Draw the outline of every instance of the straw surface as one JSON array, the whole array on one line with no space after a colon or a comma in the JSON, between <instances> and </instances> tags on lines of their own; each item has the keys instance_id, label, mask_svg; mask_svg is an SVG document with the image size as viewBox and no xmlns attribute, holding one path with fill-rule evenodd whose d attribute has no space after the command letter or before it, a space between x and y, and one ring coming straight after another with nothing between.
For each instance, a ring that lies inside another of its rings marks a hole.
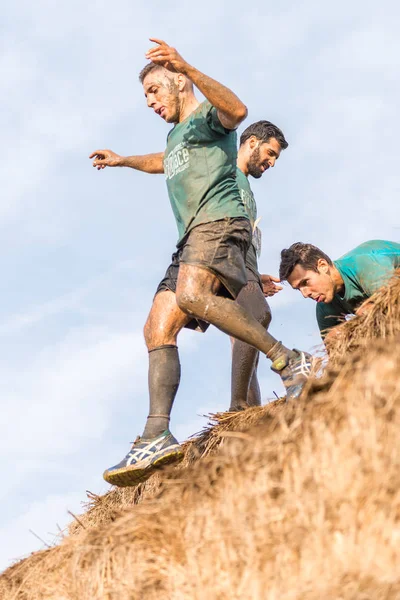
<instances>
[{"instance_id":1,"label":"straw surface","mask_svg":"<svg viewBox=\"0 0 400 600\"><path fill-rule=\"evenodd\" d=\"M93 497L85 515L71 529L72 533L57 547L34 554L7 570L0 578L1 600L46 600L219 599L317 600L322 599L400 599L400 453L398 441L400 429L400 367L399 306L400 280L393 280L388 288L376 294L373 311L341 326L344 331L340 347L331 348L332 356L324 377L311 381L298 403L279 402L240 413L215 414L212 425L186 444L184 463L153 476L147 483L130 490L113 490L102 497Z\"/></svg>"}]
</instances>

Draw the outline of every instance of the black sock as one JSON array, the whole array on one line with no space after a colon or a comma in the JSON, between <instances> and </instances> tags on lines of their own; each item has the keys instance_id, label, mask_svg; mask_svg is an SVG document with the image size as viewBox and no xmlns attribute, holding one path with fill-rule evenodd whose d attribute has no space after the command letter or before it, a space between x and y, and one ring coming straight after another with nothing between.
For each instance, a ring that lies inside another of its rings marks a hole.
<instances>
[{"instance_id":1,"label":"black sock","mask_svg":"<svg viewBox=\"0 0 400 600\"><path fill-rule=\"evenodd\" d=\"M150 402L150 411L142 437L147 439L156 437L169 428L169 419L176 393L178 389L180 380L180 366L178 350L177 346L171 345L164 345L149 351L149 371L148 375Z\"/></svg>"}]
</instances>

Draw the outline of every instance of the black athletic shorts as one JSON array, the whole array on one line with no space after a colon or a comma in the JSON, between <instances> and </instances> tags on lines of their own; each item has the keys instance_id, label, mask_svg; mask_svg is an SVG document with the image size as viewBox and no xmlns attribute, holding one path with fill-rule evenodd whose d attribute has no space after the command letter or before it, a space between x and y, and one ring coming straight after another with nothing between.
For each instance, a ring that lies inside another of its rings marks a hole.
<instances>
[{"instance_id":1,"label":"black athletic shorts","mask_svg":"<svg viewBox=\"0 0 400 600\"><path fill-rule=\"evenodd\" d=\"M237 218L228 218L199 225L192 229L172 256L172 261L158 287L156 293L167 290L176 292L177 281L180 263L200 266L210 271L217 276L221 283L218 295L235 299L241 290L246 284L248 275L245 264L246 254L251 242L251 226L249 220L243 217ZM189 328L204 331L208 328L209 324L197 319L193 319L185 326Z\"/></svg>"}]
</instances>

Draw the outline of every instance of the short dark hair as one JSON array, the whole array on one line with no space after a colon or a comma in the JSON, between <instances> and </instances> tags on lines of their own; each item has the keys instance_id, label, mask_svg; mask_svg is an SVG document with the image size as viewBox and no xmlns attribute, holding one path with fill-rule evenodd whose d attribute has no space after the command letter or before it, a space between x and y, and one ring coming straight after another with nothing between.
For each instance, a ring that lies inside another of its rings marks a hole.
<instances>
[{"instance_id":1,"label":"short dark hair","mask_svg":"<svg viewBox=\"0 0 400 600\"><path fill-rule=\"evenodd\" d=\"M162 66L152 62L150 62L140 71L139 76L139 80L142 85L145 78L148 74L154 70L159 69L163 69L163 67Z\"/></svg>"},{"instance_id":2,"label":"short dark hair","mask_svg":"<svg viewBox=\"0 0 400 600\"><path fill-rule=\"evenodd\" d=\"M287 280L295 267L298 264L306 270L310 270L317 271L318 259L325 259L329 265L333 265L332 260L322 251L317 247L313 245L299 242L293 244L287 249L283 249L281 252L281 261L279 269L279 277L281 281Z\"/></svg>"},{"instance_id":3,"label":"short dark hair","mask_svg":"<svg viewBox=\"0 0 400 600\"><path fill-rule=\"evenodd\" d=\"M261 120L252 124L243 131L240 138L240 145L243 145L251 136L255 136L256 138L264 143L268 143L271 138L275 138L279 143L282 150L286 149L288 147L288 143L285 138L283 132L276 126L270 122L265 120Z\"/></svg>"}]
</instances>

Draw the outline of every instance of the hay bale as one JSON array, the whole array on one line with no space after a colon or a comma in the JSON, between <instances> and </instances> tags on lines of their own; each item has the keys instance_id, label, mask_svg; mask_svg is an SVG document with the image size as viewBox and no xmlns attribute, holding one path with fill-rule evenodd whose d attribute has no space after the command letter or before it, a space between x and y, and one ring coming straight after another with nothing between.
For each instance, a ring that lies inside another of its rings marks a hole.
<instances>
[{"instance_id":1,"label":"hay bale","mask_svg":"<svg viewBox=\"0 0 400 600\"><path fill-rule=\"evenodd\" d=\"M400 452L398 448L398 435L400 428L400 341L399 337L378 341L368 350L362 349L334 364L322 380L314 382L298 403L287 404L273 414L267 411L257 425L245 432L225 430L223 447L182 469L171 469L156 494L121 513L114 521L67 538L59 547L33 556L5 572L0 579L0 591L2 600L77 600L94 599L121 600L165 598L169 600L198 599L303 599L338 598L345 600L376 598L389 600L400 597Z\"/></svg>"},{"instance_id":2,"label":"hay bale","mask_svg":"<svg viewBox=\"0 0 400 600\"><path fill-rule=\"evenodd\" d=\"M387 285L376 292L365 304L372 302L372 308L335 328L338 334L331 339L327 338L326 343L327 350L331 361L340 361L343 356L364 347L368 347L377 339L392 337L400 333L400 268Z\"/></svg>"},{"instance_id":3,"label":"hay bale","mask_svg":"<svg viewBox=\"0 0 400 600\"><path fill-rule=\"evenodd\" d=\"M79 516L79 521L73 520L68 529L70 535L77 535L82 533L84 529L95 527L114 521L124 509L129 508L153 497L160 492L165 473L170 474L172 470L180 471L196 461L217 451L224 441L232 432L245 431L264 420L269 415L273 415L285 404L285 400L279 400L262 407L255 407L242 412L227 412L210 414L208 425L199 433L183 444L184 459L179 463L151 476L147 481L134 487L122 488L113 488L108 492L101 496L87 492L89 501L85 503L85 512Z\"/></svg>"}]
</instances>

